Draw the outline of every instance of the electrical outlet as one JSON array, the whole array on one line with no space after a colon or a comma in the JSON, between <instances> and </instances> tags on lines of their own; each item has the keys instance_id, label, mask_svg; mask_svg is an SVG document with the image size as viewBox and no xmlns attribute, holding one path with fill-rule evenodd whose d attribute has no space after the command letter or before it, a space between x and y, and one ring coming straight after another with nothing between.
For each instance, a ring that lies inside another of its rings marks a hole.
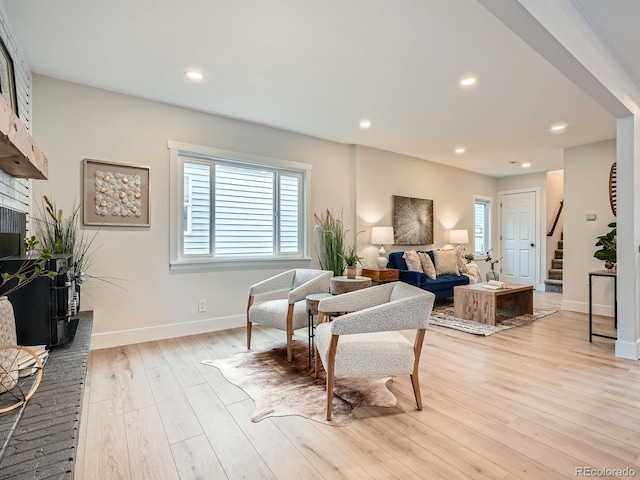
<instances>
[{"instance_id":1,"label":"electrical outlet","mask_svg":"<svg viewBox=\"0 0 640 480\"><path fill-rule=\"evenodd\" d=\"M206 312L206 300L202 299L198 301L198 311L199 313Z\"/></svg>"}]
</instances>

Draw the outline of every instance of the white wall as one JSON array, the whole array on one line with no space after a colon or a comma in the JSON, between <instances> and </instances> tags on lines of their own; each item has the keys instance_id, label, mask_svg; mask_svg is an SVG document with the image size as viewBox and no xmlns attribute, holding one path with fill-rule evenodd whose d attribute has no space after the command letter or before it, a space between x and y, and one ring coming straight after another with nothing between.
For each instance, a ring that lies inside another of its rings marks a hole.
<instances>
[{"instance_id":1,"label":"white wall","mask_svg":"<svg viewBox=\"0 0 640 480\"><path fill-rule=\"evenodd\" d=\"M496 179L431 162L365 147L344 145L258 125L218 117L37 75L34 79L34 131L50 161L50 181L34 181L34 199L46 194L68 211L81 197L81 161L85 158L151 166L151 224L150 228L104 227L99 230L95 243L99 247L90 275L115 278L116 286L91 278L82 288L82 309L94 309L95 322L92 349L245 325L246 294L250 285L275 273L275 269L238 268L200 271L169 271L169 155L167 139L309 163L313 165L311 199L313 212L319 213L328 208L343 212L345 224L351 234L363 229L368 231L358 237L358 249L367 264L374 265L378 247L370 245L370 225L391 225L392 194L434 199L435 247L448 243L448 231L453 228L473 229L473 193L495 198ZM199 298L207 300L208 312L196 312ZM311 247L309 265L316 268L315 250ZM85 227L88 233L96 232L96 227ZM314 221L310 218L308 228L312 230Z\"/></svg>"},{"instance_id":2,"label":"white wall","mask_svg":"<svg viewBox=\"0 0 640 480\"><path fill-rule=\"evenodd\" d=\"M379 246L370 245L371 226L392 226L392 195L429 199L433 200L434 220L434 244L415 247L438 248L448 245L450 229L468 229L471 237L473 233L473 194L495 198L496 186L497 182L495 178L436 163L381 150L356 145L356 197L358 230L365 230L358 238L358 248L361 255L365 257L363 264L375 267ZM385 246L388 253L392 251L402 251L413 247L401 246ZM495 235L496 227L494 214L492 231Z\"/></svg>"},{"instance_id":3,"label":"white wall","mask_svg":"<svg viewBox=\"0 0 640 480\"><path fill-rule=\"evenodd\" d=\"M86 158L150 166L151 188L150 210L152 225L148 228L120 227L102 227L94 244L100 246L89 274L116 279L117 287L97 280L89 280L82 288L82 308L95 310L93 348L188 334L244 325L248 287L277 271L253 268L186 272L169 272L169 159L168 140L173 140L313 164L311 200L312 211L319 212L327 208L353 212L352 147L262 126L223 118L36 75L34 79L34 133L49 159L50 181L34 181L34 197L38 202L45 193L67 211L81 198L81 161ZM196 312L199 298L207 300L208 312ZM354 228L348 218L344 218L348 228ZM87 232L94 232L96 227L86 227Z\"/></svg>"},{"instance_id":4,"label":"white wall","mask_svg":"<svg viewBox=\"0 0 640 480\"><path fill-rule=\"evenodd\" d=\"M563 309L581 312L588 312L588 272L605 269L603 262L593 257L594 253L599 247L595 247L596 237L607 233L611 229L606 225L617 220L610 209L608 184L610 165L616 160L616 140L611 140L565 149L564 160L565 171L564 178L565 205L564 238L564 255ZM594 313L613 316L613 282L605 278L597 278L594 282L593 295ZM596 213L596 221L585 221L585 214Z\"/></svg>"}]
</instances>

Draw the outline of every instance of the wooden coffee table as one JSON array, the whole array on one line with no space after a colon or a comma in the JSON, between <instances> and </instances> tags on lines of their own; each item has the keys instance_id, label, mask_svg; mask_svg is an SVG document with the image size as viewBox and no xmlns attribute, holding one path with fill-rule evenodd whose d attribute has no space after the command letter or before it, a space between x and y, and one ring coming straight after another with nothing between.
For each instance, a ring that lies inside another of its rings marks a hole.
<instances>
[{"instance_id":1,"label":"wooden coffee table","mask_svg":"<svg viewBox=\"0 0 640 480\"><path fill-rule=\"evenodd\" d=\"M454 287L454 316L461 318L487 324L496 325L496 318L498 309L512 312L515 316L533 313L533 285L507 284L505 288L495 290L484 288L482 283Z\"/></svg>"}]
</instances>

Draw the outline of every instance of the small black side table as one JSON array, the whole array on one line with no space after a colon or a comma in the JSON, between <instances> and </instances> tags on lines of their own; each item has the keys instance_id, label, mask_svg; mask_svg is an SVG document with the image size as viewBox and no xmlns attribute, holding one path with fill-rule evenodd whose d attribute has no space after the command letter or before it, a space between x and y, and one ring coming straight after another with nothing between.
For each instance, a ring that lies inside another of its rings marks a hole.
<instances>
[{"instance_id":1,"label":"small black side table","mask_svg":"<svg viewBox=\"0 0 640 480\"><path fill-rule=\"evenodd\" d=\"M617 328L617 271L601 270L589 272L589 342L592 343L592 337L595 336L617 340L617 337L610 336L593 333L592 314L593 316L592 294L593 277L606 277L613 278L614 284L614 327Z\"/></svg>"},{"instance_id":2,"label":"small black side table","mask_svg":"<svg viewBox=\"0 0 640 480\"><path fill-rule=\"evenodd\" d=\"M333 295L329 293L321 293L319 294L311 294L306 297L306 302L308 314L309 354L308 366L311 368L311 361L313 354L315 331L315 327L314 316L318 316L318 305L321 299L333 297Z\"/></svg>"}]
</instances>

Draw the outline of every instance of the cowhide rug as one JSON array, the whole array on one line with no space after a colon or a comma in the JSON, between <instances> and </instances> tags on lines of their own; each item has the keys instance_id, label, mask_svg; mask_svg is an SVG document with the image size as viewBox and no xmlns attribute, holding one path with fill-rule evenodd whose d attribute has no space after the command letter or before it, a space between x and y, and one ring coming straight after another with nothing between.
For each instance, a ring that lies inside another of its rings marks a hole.
<instances>
[{"instance_id":1,"label":"cowhide rug","mask_svg":"<svg viewBox=\"0 0 640 480\"><path fill-rule=\"evenodd\" d=\"M271 416L299 415L320 422L335 425L348 425L352 420L352 410L359 406L366 405L388 407L395 406L397 401L393 393L387 389L386 384L391 376L348 376L336 377L333 402L332 421L326 421L326 395L324 370L320 368L319 378L313 377L313 369L308 369L308 347L305 342L294 342L294 358L292 363L288 363L286 357L286 347L276 348L268 351L239 353L227 359L203 360L202 363L218 368L227 380L244 390L255 402L256 408L251 420L256 422Z\"/></svg>"}]
</instances>

